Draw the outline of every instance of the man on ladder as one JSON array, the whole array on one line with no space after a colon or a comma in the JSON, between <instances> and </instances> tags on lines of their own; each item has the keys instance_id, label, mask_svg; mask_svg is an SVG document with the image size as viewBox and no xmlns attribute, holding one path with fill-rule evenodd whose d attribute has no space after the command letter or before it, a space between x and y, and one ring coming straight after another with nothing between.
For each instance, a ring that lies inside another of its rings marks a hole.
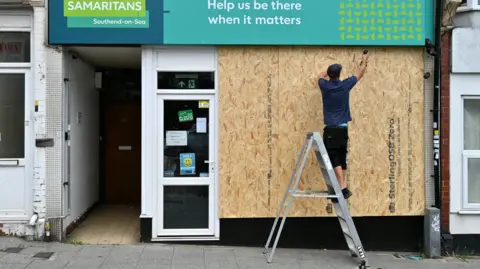
<instances>
[{"instance_id":1,"label":"man on ladder","mask_svg":"<svg viewBox=\"0 0 480 269\"><path fill-rule=\"evenodd\" d=\"M327 71L318 81L323 97L325 121L324 137L318 132L308 132L306 136L280 205L277 211L276 217L265 246L264 252L268 263L272 261L283 227L294 197L309 198L327 198L333 200L336 214L348 247L352 256L360 258L360 268L364 269L369 266L366 254L346 202L346 197L350 197L351 193L346 186L344 172L346 168L346 159L348 136L346 125L351 119L349 108L349 92L364 75L369 52L365 49L360 66L360 70L358 74L342 81L339 80L341 70L341 66L337 64L330 66ZM301 176L309 155L313 151L328 190L302 190L298 189ZM273 238L282 210L283 216L271 250L270 245ZM328 76L329 80L324 79Z\"/></svg>"},{"instance_id":2,"label":"man on ladder","mask_svg":"<svg viewBox=\"0 0 480 269\"><path fill-rule=\"evenodd\" d=\"M352 76L343 80L339 80L342 69L341 64L333 64L329 66L326 72L323 72L318 80L318 84L322 94L323 101L324 129L323 140L336 175L340 185L345 199L348 199L352 194L345 181L345 172L347 168L348 122L352 120L350 113L350 107L349 100L350 92L358 81L362 79L365 73L368 62L369 53L365 50L360 63L358 74ZM335 202L335 198L331 199Z\"/></svg>"}]
</instances>

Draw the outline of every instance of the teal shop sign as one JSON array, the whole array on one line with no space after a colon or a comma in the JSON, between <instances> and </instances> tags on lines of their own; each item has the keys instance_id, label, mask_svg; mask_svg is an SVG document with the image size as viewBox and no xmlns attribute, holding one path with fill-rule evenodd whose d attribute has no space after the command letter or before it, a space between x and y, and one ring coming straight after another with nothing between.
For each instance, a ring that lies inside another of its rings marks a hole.
<instances>
[{"instance_id":1,"label":"teal shop sign","mask_svg":"<svg viewBox=\"0 0 480 269\"><path fill-rule=\"evenodd\" d=\"M164 9L168 11L164 16L164 44L248 44L309 45L425 45L425 38L433 38L433 0L164 0Z\"/></svg>"},{"instance_id":2,"label":"teal shop sign","mask_svg":"<svg viewBox=\"0 0 480 269\"><path fill-rule=\"evenodd\" d=\"M387 45L410 46L423 46L427 37L433 41L433 0L49 0L49 39L51 44L120 44L223 45L347 45L378 46Z\"/></svg>"}]
</instances>

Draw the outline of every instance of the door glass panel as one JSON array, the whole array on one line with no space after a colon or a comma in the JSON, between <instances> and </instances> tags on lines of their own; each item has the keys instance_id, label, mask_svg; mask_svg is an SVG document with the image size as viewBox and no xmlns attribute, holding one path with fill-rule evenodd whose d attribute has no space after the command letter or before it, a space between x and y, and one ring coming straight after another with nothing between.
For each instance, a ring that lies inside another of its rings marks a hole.
<instances>
[{"instance_id":1,"label":"door glass panel","mask_svg":"<svg viewBox=\"0 0 480 269\"><path fill-rule=\"evenodd\" d=\"M209 101L171 100L164 100L164 177L208 177L209 169L209 135L208 131L209 121Z\"/></svg>"},{"instance_id":2,"label":"door glass panel","mask_svg":"<svg viewBox=\"0 0 480 269\"><path fill-rule=\"evenodd\" d=\"M200 89L215 89L215 83L214 72L166 72L162 71L157 73L157 85L158 89L183 89L187 90Z\"/></svg>"},{"instance_id":3,"label":"door glass panel","mask_svg":"<svg viewBox=\"0 0 480 269\"><path fill-rule=\"evenodd\" d=\"M24 158L25 130L25 74L0 74L0 158Z\"/></svg>"},{"instance_id":4,"label":"door glass panel","mask_svg":"<svg viewBox=\"0 0 480 269\"><path fill-rule=\"evenodd\" d=\"M472 158L468 159L468 187L467 185L468 193L468 203L480 203L480 158Z\"/></svg>"},{"instance_id":5,"label":"door glass panel","mask_svg":"<svg viewBox=\"0 0 480 269\"><path fill-rule=\"evenodd\" d=\"M464 99L464 143L464 150L480 150L480 99Z\"/></svg>"},{"instance_id":6,"label":"door glass panel","mask_svg":"<svg viewBox=\"0 0 480 269\"><path fill-rule=\"evenodd\" d=\"M15 62L20 63L26 63L30 62L30 32L0 32L0 62L7 63L11 63Z\"/></svg>"},{"instance_id":7,"label":"door glass panel","mask_svg":"<svg viewBox=\"0 0 480 269\"><path fill-rule=\"evenodd\" d=\"M164 217L164 229L209 229L209 186L164 186Z\"/></svg>"}]
</instances>

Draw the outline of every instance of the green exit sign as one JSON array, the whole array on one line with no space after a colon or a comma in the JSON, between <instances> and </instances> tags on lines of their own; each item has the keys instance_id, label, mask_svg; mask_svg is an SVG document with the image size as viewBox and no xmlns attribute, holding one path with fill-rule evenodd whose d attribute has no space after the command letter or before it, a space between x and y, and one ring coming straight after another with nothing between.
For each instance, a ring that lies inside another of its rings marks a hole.
<instances>
[{"instance_id":1,"label":"green exit sign","mask_svg":"<svg viewBox=\"0 0 480 269\"><path fill-rule=\"evenodd\" d=\"M177 89L197 89L198 85L198 79L196 78L176 78L175 84Z\"/></svg>"}]
</instances>

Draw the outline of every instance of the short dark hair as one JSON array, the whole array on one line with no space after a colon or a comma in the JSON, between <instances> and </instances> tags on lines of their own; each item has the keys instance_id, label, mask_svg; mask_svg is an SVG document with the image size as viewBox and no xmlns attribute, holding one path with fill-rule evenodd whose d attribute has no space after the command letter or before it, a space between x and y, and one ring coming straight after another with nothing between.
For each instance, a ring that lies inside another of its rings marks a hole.
<instances>
[{"instance_id":1,"label":"short dark hair","mask_svg":"<svg viewBox=\"0 0 480 269\"><path fill-rule=\"evenodd\" d=\"M336 78L340 77L341 69L342 71L342 66L339 64L333 64L329 66L327 70L327 75L331 78Z\"/></svg>"}]
</instances>

